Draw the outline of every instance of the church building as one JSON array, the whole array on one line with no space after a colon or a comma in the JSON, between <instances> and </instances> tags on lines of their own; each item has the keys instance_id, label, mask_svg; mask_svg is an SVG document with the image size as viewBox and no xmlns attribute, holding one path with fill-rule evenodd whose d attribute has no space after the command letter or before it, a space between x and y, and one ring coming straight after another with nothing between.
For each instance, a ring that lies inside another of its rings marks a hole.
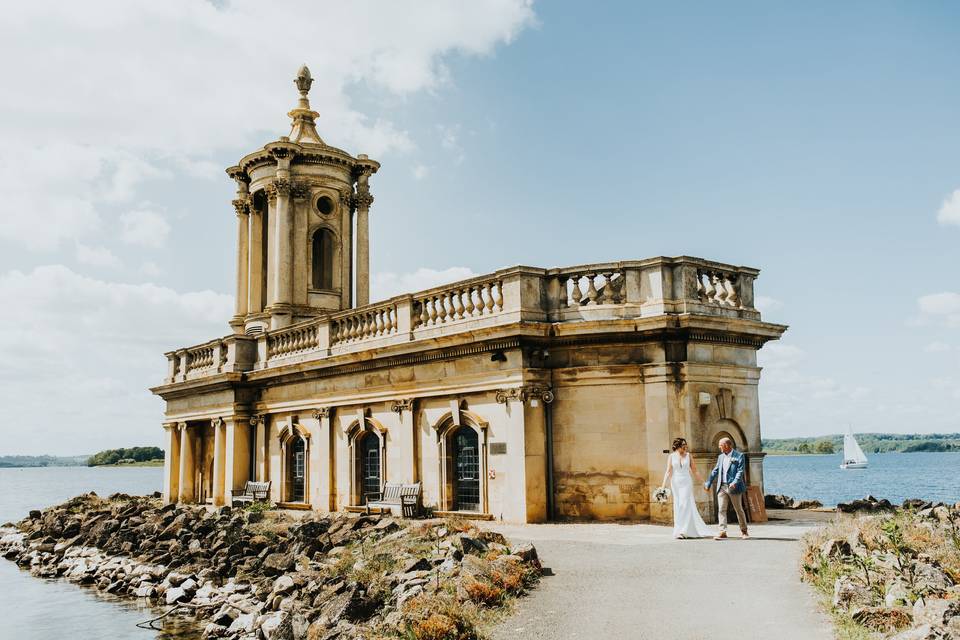
<instances>
[{"instance_id":1,"label":"church building","mask_svg":"<svg viewBox=\"0 0 960 640\"><path fill-rule=\"evenodd\" d=\"M558 268L516 266L431 289L370 302L370 245L371 179L381 167L377 161L330 146L318 134L307 96L313 79L305 66L294 80L300 95L289 134L249 154L226 171L236 181L236 307L227 335L167 353L168 367L164 382L151 390L165 400L164 500L228 505L250 480L270 481L270 500L284 507L327 511L359 509L388 483L420 483L423 505L436 512L517 522L575 519L672 519L671 505L654 502L672 438L686 437L697 465L705 475L716 460L718 440L726 435L747 455L749 484L763 487L757 350L786 331L786 326L764 322L753 301L758 270L687 256L634 259ZM702 514L716 513L710 496L697 490Z\"/></svg>"}]
</instances>

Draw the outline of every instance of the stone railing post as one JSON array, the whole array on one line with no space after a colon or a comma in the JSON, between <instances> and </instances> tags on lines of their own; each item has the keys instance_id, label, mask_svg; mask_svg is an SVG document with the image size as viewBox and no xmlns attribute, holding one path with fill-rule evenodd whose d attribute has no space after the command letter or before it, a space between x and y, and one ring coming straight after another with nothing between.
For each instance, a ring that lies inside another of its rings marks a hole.
<instances>
[{"instance_id":1,"label":"stone railing post","mask_svg":"<svg viewBox=\"0 0 960 640\"><path fill-rule=\"evenodd\" d=\"M177 356L179 360L179 369L176 378L176 382L181 382L186 380L188 364L188 354L187 350L183 349L177 352Z\"/></svg>"},{"instance_id":2,"label":"stone railing post","mask_svg":"<svg viewBox=\"0 0 960 640\"><path fill-rule=\"evenodd\" d=\"M415 322L413 317L414 311L414 304L412 295L407 295L396 299L396 313L397 331L398 335L409 336L412 340L412 333Z\"/></svg>"}]
</instances>

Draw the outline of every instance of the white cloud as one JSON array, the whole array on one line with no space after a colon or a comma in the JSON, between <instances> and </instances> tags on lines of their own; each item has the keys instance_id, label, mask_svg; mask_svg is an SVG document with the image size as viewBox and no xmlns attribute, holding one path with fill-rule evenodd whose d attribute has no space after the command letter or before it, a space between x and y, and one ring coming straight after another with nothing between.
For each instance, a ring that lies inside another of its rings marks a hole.
<instances>
[{"instance_id":1,"label":"white cloud","mask_svg":"<svg viewBox=\"0 0 960 640\"><path fill-rule=\"evenodd\" d=\"M445 284L467 279L477 275L471 269L464 267L452 267L444 270L437 270L426 268L420 268L413 272L407 273L401 273L383 272L374 274L371 285L372 297L374 301L387 299L393 296L406 293L414 293Z\"/></svg>"},{"instance_id":2,"label":"white cloud","mask_svg":"<svg viewBox=\"0 0 960 640\"><path fill-rule=\"evenodd\" d=\"M461 128L460 124L450 125L437 124L437 128L440 138L441 147L451 152L454 158L454 161L458 164L465 160L465 154L460 142L461 132Z\"/></svg>"},{"instance_id":3,"label":"white cloud","mask_svg":"<svg viewBox=\"0 0 960 640\"><path fill-rule=\"evenodd\" d=\"M110 250L104 247L90 247L77 241L76 246L76 258L79 263L99 267L117 268L122 264L119 258L113 254Z\"/></svg>"},{"instance_id":4,"label":"white cloud","mask_svg":"<svg viewBox=\"0 0 960 640\"><path fill-rule=\"evenodd\" d=\"M162 402L152 398L146 388L159 384L166 371L163 351L193 344L230 332L226 322L232 311L232 297L210 291L183 293L149 284L131 285L85 277L62 265L42 266L30 272L10 271L0 275L0 298L18 301L7 309L9 326L0 336L0 358L6 365L0 369L0 400L7 409L7 418L0 425L0 437L9 449L29 453L86 453L109 447L159 442Z\"/></svg>"},{"instance_id":5,"label":"white cloud","mask_svg":"<svg viewBox=\"0 0 960 640\"><path fill-rule=\"evenodd\" d=\"M333 145L376 157L415 146L408 133L385 113L363 114L353 104L349 90L360 85L376 94L401 96L432 90L449 80L444 58L455 54L488 55L535 22L530 0L492 0L455 5L437 0L425 2L284 4L244 0L217 3L180 0L152 4L117 0L94 0L80 4L39 0L6 6L0 26L0 58L6 90L0 94L0 189L6 194L0 207L0 237L34 250L54 250L63 239L83 238L96 230L115 204L140 199L138 188L144 181L173 178L178 172L200 177L222 176L222 168L210 159L220 152L241 155L290 130L285 114L297 101L292 78L301 62L308 62L315 79L310 101L321 114L318 124L321 135ZM284 46L256 46L267 29L282 25Z\"/></svg>"},{"instance_id":6,"label":"white cloud","mask_svg":"<svg viewBox=\"0 0 960 640\"><path fill-rule=\"evenodd\" d=\"M929 353L942 353L947 352L952 350L952 346L950 344L939 341L933 341L924 346L923 351Z\"/></svg>"},{"instance_id":7,"label":"white cloud","mask_svg":"<svg viewBox=\"0 0 960 640\"><path fill-rule=\"evenodd\" d=\"M960 225L960 189L951 192L953 193L945 199L937 215L937 219L940 224L947 225L947 224Z\"/></svg>"},{"instance_id":8,"label":"white cloud","mask_svg":"<svg viewBox=\"0 0 960 640\"><path fill-rule=\"evenodd\" d=\"M953 292L943 292L921 296L917 302L921 315L916 321L920 324L943 324L949 327L960 327L960 294Z\"/></svg>"},{"instance_id":9,"label":"white cloud","mask_svg":"<svg viewBox=\"0 0 960 640\"><path fill-rule=\"evenodd\" d=\"M423 180L429 175L430 171L429 167L422 164L416 164L412 170L413 177L417 180Z\"/></svg>"},{"instance_id":10,"label":"white cloud","mask_svg":"<svg viewBox=\"0 0 960 640\"><path fill-rule=\"evenodd\" d=\"M162 275L163 271L155 262L151 261L146 261L142 263L140 268L140 272L145 275L149 277L156 277Z\"/></svg>"},{"instance_id":11,"label":"white cloud","mask_svg":"<svg viewBox=\"0 0 960 640\"><path fill-rule=\"evenodd\" d=\"M122 226L121 237L125 243L160 249L165 243L171 227L163 215L155 211L147 209L137 209L120 215L120 221Z\"/></svg>"}]
</instances>

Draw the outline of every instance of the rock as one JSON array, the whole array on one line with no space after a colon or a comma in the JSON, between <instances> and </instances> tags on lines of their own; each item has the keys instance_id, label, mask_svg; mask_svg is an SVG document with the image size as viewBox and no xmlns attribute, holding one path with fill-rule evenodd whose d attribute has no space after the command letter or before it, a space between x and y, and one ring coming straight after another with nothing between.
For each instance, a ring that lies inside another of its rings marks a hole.
<instances>
[{"instance_id":1,"label":"rock","mask_svg":"<svg viewBox=\"0 0 960 640\"><path fill-rule=\"evenodd\" d=\"M960 616L960 601L931 598L924 599L922 598L917 600L913 608L913 617L917 624L927 624L936 626L945 625L953 618Z\"/></svg>"},{"instance_id":2,"label":"rock","mask_svg":"<svg viewBox=\"0 0 960 640\"><path fill-rule=\"evenodd\" d=\"M173 587L177 587L179 586L190 577L189 574L185 574L177 572L170 572L166 578L166 583Z\"/></svg>"},{"instance_id":3,"label":"rock","mask_svg":"<svg viewBox=\"0 0 960 640\"><path fill-rule=\"evenodd\" d=\"M432 568L431 563L425 558L421 558L417 559L412 559L408 561L401 572L405 574L415 571L427 571Z\"/></svg>"},{"instance_id":4,"label":"rock","mask_svg":"<svg viewBox=\"0 0 960 640\"><path fill-rule=\"evenodd\" d=\"M859 606L870 606L872 598L869 591L861 585L853 581L847 576L841 576L836 579L834 587L834 593L832 602L834 607L848 609Z\"/></svg>"},{"instance_id":5,"label":"rock","mask_svg":"<svg viewBox=\"0 0 960 640\"><path fill-rule=\"evenodd\" d=\"M273 586L273 593L281 595L286 594L293 590L295 586L293 578L288 575L282 575L275 580Z\"/></svg>"},{"instance_id":6,"label":"rock","mask_svg":"<svg viewBox=\"0 0 960 640\"><path fill-rule=\"evenodd\" d=\"M461 548L464 554L481 554L488 551L488 546L482 539L474 538L464 535L460 535L459 540Z\"/></svg>"},{"instance_id":7,"label":"rock","mask_svg":"<svg viewBox=\"0 0 960 640\"><path fill-rule=\"evenodd\" d=\"M917 591L921 593L941 593L945 591L953 585L953 581L943 570L936 566L919 560L916 560L911 563L911 569L913 573Z\"/></svg>"},{"instance_id":8,"label":"rock","mask_svg":"<svg viewBox=\"0 0 960 640\"><path fill-rule=\"evenodd\" d=\"M251 613L244 613L246 614L239 615L230 625L227 630L228 634L248 634L252 632L255 620L255 614Z\"/></svg>"},{"instance_id":9,"label":"rock","mask_svg":"<svg viewBox=\"0 0 960 640\"><path fill-rule=\"evenodd\" d=\"M940 631L932 629L930 625L920 625L922 626L912 628L892 636L888 637L888 640L944 640L944 637Z\"/></svg>"},{"instance_id":10,"label":"rock","mask_svg":"<svg viewBox=\"0 0 960 640\"><path fill-rule=\"evenodd\" d=\"M270 553L264 560L262 567L263 572L269 576L291 571L294 567L295 559L293 553Z\"/></svg>"},{"instance_id":11,"label":"rock","mask_svg":"<svg viewBox=\"0 0 960 640\"><path fill-rule=\"evenodd\" d=\"M30 510L29 513L29 518L32 520L37 520L41 518L42 516L42 512L38 510Z\"/></svg>"},{"instance_id":12,"label":"rock","mask_svg":"<svg viewBox=\"0 0 960 640\"><path fill-rule=\"evenodd\" d=\"M166 605L171 605L180 602L184 602L190 599L189 593L181 587L172 587L166 591L165 596Z\"/></svg>"},{"instance_id":13,"label":"rock","mask_svg":"<svg viewBox=\"0 0 960 640\"><path fill-rule=\"evenodd\" d=\"M901 580L896 579L886 584L885 597L884 602L887 607L891 607L903 605L909 606L913 604L910 599L910 595L906 586Z\"/></svg>"},{"instance_id":14,"label":"rock","mask_svg":"<svg viewBox=\"0 0 960 640\"><path fill-rule=\"evenodd\" d=\"M539 567L539 560L537 552L534 546L530 543L523 543L512 549L511 553L514 555L519 556L524 562L537 564Z\"/></svg>"},{"instance_id":15,"label":"rock","mask_svg":"<svg viewBox=\"0 0 960 640\"><path fill-rule=\"evenodd\" d=\"M875 631L888 632L898 630L910 625L913 617L906 610L899 608L873 607L858 607L851 612L851 617L854 621L863 626Z\"/></svg>"},{"instance_id":16,"label":"rock","mask_svg":"<svg viewBox=\"0 0 960 640\"><path fill-rule=\"evenodd\" d=\"M246 522L249 524L254 524L263 520L264 516L262 512L256 511L250 511L246 513Z\"/></svg>"},{"instance_id":17,"label":"rock","mask_svg":"<svg viewBox=\"0 0 960 640\"><path fill-rule=\"evenodd\" d=\"M135 592L135 596L139 598L150 598L154 596L156 590L155 585L147 583L149 584L142 584L137 588Z\"/></svg>"},{"instance_id":18,"label":"rock","mask_svg":"<svg viewBox=\"0 0 960 640\"><path fill-rule=\"evenodd\" d=\"M261 632L267 640L293 640L292 630L290 624L289 616L287 613L278 611L273 613L267 614L261 617L259 623Z\"/></svg>"},{"instance_id":19,"label":"rock","mask_svg":"<svg viewBox=\"0 0 960 640\"><path fill-rule=\"evenodd\" d=\"M204 627L203 634L204 639L212 637L215 638L224 637L227 633L227 627L211 622Z\"/></svg>"},{"instance_id":20,"label":"rock","mask_svg":"<svg viewBox=\"0 0 960 640\"><path fill-rule=\"evenodd\" d=\"M820 555L826 558L852 556L852 550L849 542L845 540L833 538L826 541L821 545L820 551Z\"/></svg>"}]
</instances>

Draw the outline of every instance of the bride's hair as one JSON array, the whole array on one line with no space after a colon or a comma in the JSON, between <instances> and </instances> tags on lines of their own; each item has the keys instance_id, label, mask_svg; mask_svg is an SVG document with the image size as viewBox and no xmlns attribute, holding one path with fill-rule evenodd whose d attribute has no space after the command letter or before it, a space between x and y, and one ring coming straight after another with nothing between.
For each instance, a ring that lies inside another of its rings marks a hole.
<instances>
[{"instance_id":1,"label":"bride's hair","mask_svg":"<svg viewBox=\"0 0 960 640\"><path fill-rule=\"evenodd\" d=\"M683 438L675 438L672 443L672 451L675 451L687 444L686 440Z\"/></svg>"}]
</instances>

